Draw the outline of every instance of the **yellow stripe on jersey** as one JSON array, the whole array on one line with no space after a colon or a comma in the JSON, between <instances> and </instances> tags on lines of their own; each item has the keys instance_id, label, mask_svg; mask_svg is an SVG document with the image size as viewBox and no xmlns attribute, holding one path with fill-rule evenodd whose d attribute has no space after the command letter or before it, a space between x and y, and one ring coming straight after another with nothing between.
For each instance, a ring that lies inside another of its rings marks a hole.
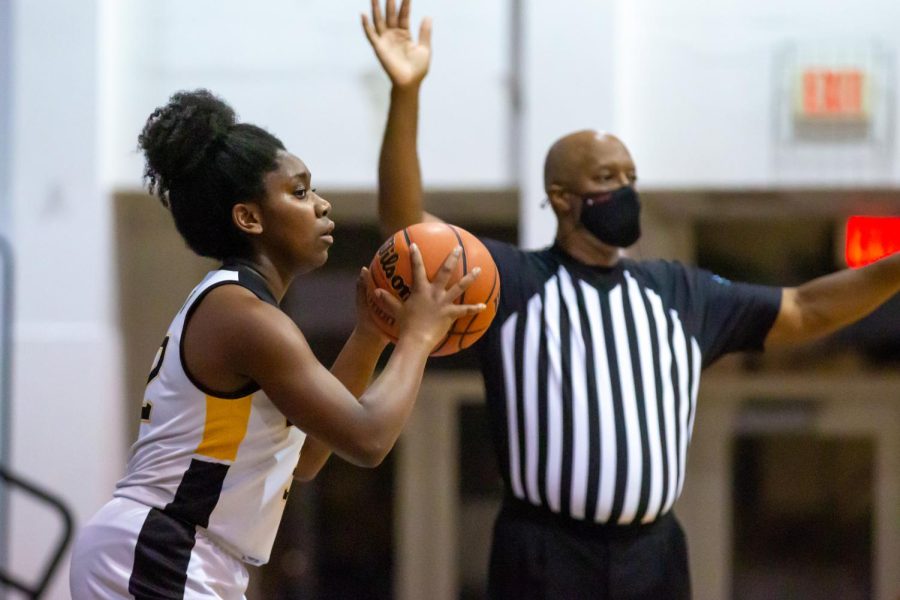
<instances>
[{"instance_id":1,"label":"yellow stripe on jersey","mask_svg":"<svg viewBox=\"0 0 900 600\"><path fill-rule=\"evenodd\" d=\"M251 410L252 395L237 399L223 399L206 395L206 417L202 441L196 450L197 454L224 461L235 461L240 443L246 434Z\"/></svg>"}]
</instances>

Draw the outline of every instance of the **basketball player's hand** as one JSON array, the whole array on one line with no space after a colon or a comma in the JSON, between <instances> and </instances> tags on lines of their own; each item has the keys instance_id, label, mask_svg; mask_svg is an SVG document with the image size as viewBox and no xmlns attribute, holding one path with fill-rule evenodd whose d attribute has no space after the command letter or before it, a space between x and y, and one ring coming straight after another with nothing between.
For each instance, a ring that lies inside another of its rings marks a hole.
<instances>
[{"instance_id":1,"label":"basketball player's hand","mask_svg":"<svg viewBox=\"0 0 900 600\"><path fill-rule=\"evenodd\" d=\"M394 85L398 87L417 86L425 77L429 68L431 53L431 38L432 24L430 18L425 18L420 26L418 43L413 39L409 27L411 0L402 0L398 13L394 0L386 0L384 15L379 4L380 0L371 0L372 22L365 14L361 15L363 29L378 59Z\"/></svg>"},{"instance_id":2,"label":"basketball player's hand","mask_svg":"<svg viewBox=\"0 0 900 600\"><path fill-rule=\"evenodd\" d=\"M461 248L457 248L449 254L432 281L429 282L420 250L416 244L409 246L413 273L413 282L410 295L404 303L381 289L380 297L388 306L397 319L400 339L411 336L420 340L430 349L435 347L443 340L454 321L461 317L478 313L485 309L485 304L456 304L455 301L470 287L481 271L477 267L452 285L448 285L459 259Z\"/></svg>"},{"instance_id":3,"label":"basketball player's hand","mask_svg":"<svg viewBox=\"0 0 900 600\"><path fill-rule=\"evenodd\" d=\"M357 280L356 287L356 305L357 319L356 332L384 346L390 343L390 338L386 336L376 324L367 305L367 289L376 289L369 268L363 267Z\"/></svg>"}]
</instances>

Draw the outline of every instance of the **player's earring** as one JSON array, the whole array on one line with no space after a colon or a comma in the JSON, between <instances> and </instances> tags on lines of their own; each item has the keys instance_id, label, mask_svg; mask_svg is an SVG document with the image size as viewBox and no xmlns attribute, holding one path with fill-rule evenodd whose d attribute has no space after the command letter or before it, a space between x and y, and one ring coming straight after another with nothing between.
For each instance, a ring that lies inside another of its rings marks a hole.
<instances>
[{"instance_id":1,"label":"player's earring","mask_svg":"<svg viewBox=\"0 0 900 600\"><path fill-rule=\"evenodd\" d=\"M549 206L550 200L549 202L549 197L545 197L541 203L540 206L541 209L547 208Z\"/></svg>"}]
</instances>

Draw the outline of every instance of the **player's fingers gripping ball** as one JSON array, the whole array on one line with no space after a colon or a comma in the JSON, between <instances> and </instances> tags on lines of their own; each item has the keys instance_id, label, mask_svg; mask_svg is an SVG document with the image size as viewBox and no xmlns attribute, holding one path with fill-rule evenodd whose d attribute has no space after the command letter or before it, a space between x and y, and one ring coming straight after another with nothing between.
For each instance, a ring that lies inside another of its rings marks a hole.
<instances>
[{"instance_id":1,"label":"player's fingers gripping ball","mask_svg":"<svg viewBox=\"0 0 900 600\"><path fill-rule=\"evenodd\" d=\"M484 334L496 314L499 300L500 284L496 266L487 249L475 236L461 228L443 223L420 223L400 230L384 242L375 255L370 265L372 284L385 290L404 302L412 292L413 272L409 248L412 243L418 244L429 280L433 279L451 251L457 247L463 248L454 272L447 284L449 288L477 266L482 271L472 284L455 302L459 304L485 303L486 308L478 313L461 317L452 324L444 339L433 350L431 356L443 356L452 354L470 346ZM396 342L398 333L396 320L387 306L369 289L367 293L367 303L375 322L382 331Z\"/></svg>"}]
</instances>

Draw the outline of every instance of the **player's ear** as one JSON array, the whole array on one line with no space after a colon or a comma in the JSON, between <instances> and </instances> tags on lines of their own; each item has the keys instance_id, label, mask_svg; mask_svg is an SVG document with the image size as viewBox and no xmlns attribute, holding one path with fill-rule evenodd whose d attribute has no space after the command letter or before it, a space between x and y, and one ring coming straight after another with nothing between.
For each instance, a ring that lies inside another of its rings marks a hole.
<instances>
[{"instance_id":1,"label":"player's ear","mask_svg":"<svg viewBox=\"0 0 900 600\"><path fill-rule=\"evenodd\" d=\"M238 203L233 206L232 211L232 219L238 229L245 233L257 235L263 232L262 216L259 204L252 202L246 203Z\"/></svg>"}]
</instances>

